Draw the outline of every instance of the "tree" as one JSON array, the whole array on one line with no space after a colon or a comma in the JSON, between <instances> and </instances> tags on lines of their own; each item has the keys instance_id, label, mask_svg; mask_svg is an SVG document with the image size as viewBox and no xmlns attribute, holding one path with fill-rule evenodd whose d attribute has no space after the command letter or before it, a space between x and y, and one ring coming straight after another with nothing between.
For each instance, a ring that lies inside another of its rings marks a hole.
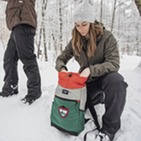
<instances>
[{"instance_id":1,"label":"tree","mask_svg":"<svg viewBox=\"0 0 141 141\"><path fill-rule=\"evenodd\" d=\"M139 12L139 13L141 17L141 0L135 0L135 3Z\"/></svg>"},{"instance_id":2,"label":"tree","mask_svg":"<svg viewBox=\"0 0 141 141\"><path fill-rule=\"evenodd\" d=\"M100 11L100 22L102 23L103 10L103 0L101 0L101 4Z\"/></svg>"},{"instance_id":3,"label":"tree","mask_svg":"<svg viewBox=\"0 0 141 141\"><path fill-rule=\"evenodd\" d=\"M141 0L135 0L135 3L138 9L140 15L141 17ZM138 67L141 69L141 61Z\"/></svg>"},{"instance_id":4,"label":"tree","mask_svg":"<svg viewBox=\"0 0 141 141\"><path fill-rule=\"evenodd\" d=\"M112 18L111 31L112 33L113 30L115 17L116 6L117 0L114 0L114 6L113 11Z\"/></svg>"},{"instance_id":5,"label":"tree","mask_svg":"<svg viewBox=\"0 0 141 141\"><path fill-rule=\"evenodd\" d=\"M43 0L42 3L42 11L40 12L42 12L41 16L42 14L41 20L41 24L39 34L39 41L37 47L38 45L37 56L39 59L39 55L43 54L42 53L40 48L41 46L41 41L43 37L44 54L45 56L45 61L48 61L47 53L47 49L46 45L47 47L46 39L46 35L45 20L45 15L47 7L47 4L48 0Z\"/></svg>"},{"instance_id":6,"label":"tree","mask_svg":"<svg viewBox=\"0 0 141 141\"><path fill-rule=\"evenodd\" d=\"M63 25L62 12L62 4L61 0L59 0L59 15L60 29L60 38L59 36L60 44L60 49L62 53L63 47L63 34L62 29Z\"/></svg>"}]
</instances>

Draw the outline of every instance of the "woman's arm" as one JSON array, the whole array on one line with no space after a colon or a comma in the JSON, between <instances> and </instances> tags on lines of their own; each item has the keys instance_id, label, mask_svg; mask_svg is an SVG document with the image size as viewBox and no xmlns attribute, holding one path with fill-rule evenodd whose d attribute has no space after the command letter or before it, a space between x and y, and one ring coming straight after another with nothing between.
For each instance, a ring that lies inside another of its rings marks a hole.
<instances>
[{"instance_id":1,"label":"woman's arm","mask_svg":"<svg viewBox=\"0 0 141 141\"><path fill-rule=\"evenodd\" d=\"M104 62L100 64L92 65L90 65L91 77L98 77L111 72L117 72L119 69L119 51L117 46L117 42L112 33L110 33L110 34L106 40L105 41L104 58Z\"/></svg>"},{"instance_id":2,"label":"woman's arm","mask_svg":"<svg viewBox=\"0 0 141 141\"><path fill-rule=\"evenodd\" d=\"M66 65L69 60L73 57L73 52L72 45L71 40L67 46L66 45L65 51L64 49L60 56L59 55L56 61L56 70L59 71L63 70L63 69L67 70L67 69Z\"/></svg>"}]
</instances>

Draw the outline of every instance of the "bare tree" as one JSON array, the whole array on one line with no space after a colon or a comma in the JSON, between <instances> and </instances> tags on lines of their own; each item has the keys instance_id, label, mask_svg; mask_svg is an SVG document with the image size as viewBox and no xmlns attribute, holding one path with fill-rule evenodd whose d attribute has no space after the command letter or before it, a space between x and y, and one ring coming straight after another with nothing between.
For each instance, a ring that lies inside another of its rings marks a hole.
<instances>
[{"instance_id":1,"label":"bare tree","mask_svg":"<svg viewBox=\"0 0 141 141\"><path fill-rule=\"evenodd\" d=\"M139 12L139 13L141 17L141 0L135 0L135 3Z\"/></svg>"},{"instance_id":2,"label":"bare tree","mask_svg":"<svg viewBox=\"0 0 141 141\"><path fill-rule=\"evenodd\" d=\"M135 0L135 3L138 9L140 15L141 17L141 0ZM141 60L140 63L138 67L141 69ZM141 52L141 48L140 51L138 52ZM141 55L140 53L139 55Z\"/></svg>"},{"instance_id":3,"label":"bare tree","mask_svg":"<svg viewBox=\"0 0 141 141\"><path fill-rule=\"evenodd\" d=\"M101 4L100 11L100 22L102 23L103 10L103 0L101 0Z\"/></svg>"},{"instance_id":4,"label":"bare tree","mask_svg":"<svg viewBox=\"0 0 141 141\"><path fill-rule=\"evenodd\" d=\"M61 0L59 0L59 14L60 28L60 37L59 38L60 42L59 40L60 44L60 50L62 53L63 47L63 35L62 28L63 24L62 15L62 8L61 4L62 6Z\"/></svg>"},{"instance_id":5,"label":"bare tree","mask_svg":"<svg viewBox=\"0 0 141 141\"><path fill-rule=\"evenodd\" d=\"M114 0L114 4L112 17L112 21L111 28L111 32L113 32L114 23L115 17L116 6L117 0Z\"/></svg>"},{"instance_id":6,"label":"bare tree","mask_svg":"<svg viewBox=\"0 0 141 141\"><path fill-rule=\"evenodd\" d=\"M48 0L43 0L42 5L42 11L41 24L39 34L39 39L38 46L37 55L38 59L39 57L42 53L41 49L40 49L42 41L42 36L43 38L43 43L44 49L45 61L48 61L47 53L47 49L46 36L45 20L45 13L47 8L47 4Z\"/></svg>"}]
</instances>

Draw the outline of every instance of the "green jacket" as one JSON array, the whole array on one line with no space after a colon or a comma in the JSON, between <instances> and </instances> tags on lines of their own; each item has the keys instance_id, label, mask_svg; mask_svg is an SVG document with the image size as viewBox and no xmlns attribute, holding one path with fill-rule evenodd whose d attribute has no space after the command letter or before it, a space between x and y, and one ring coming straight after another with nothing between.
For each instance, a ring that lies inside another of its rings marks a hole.
<instances>
[{"instance_id":1,"label":"green jacket","mask_svg":"<svg viewBox=\"0 0 141 141\"><path fill-rule=\"evenodd\" d=\"M112 33L104 29L104 32L100 39L98 40L97 45L97 47L94 56L89 59L87 59L85 51L84 51L87 46L88 45L84 44L84 50L81 51L80 56L77 56L74 52L73 50L71 40L69 43L66 47L65 49L59 57L57 58L56 63L56 68L59 72L62 67L66 68L66 65L69 60L73 57L75 57L75 60L79 63L80 67L80 71L84 69L85 67L89 66L91 74L90 75L90 79L93 79L104 75L111 72L117 72L119 69L119 53L117 45L117 42Z\"/></svg>"},{"instance_id":2,"label":"green jacket","mask_svg":"<svg viewBox=\"0 0 141 141\"><path fill-rule=\"evenodd\" d=\"M14 29L12 28L19 24L27 24L32 26L36 28L37 24L37 16L35 10L35 0L5 0L3 1L7 1L6 14L6 20L7 26L9 30L10 30Z\"/></svg>"}]
</instances>

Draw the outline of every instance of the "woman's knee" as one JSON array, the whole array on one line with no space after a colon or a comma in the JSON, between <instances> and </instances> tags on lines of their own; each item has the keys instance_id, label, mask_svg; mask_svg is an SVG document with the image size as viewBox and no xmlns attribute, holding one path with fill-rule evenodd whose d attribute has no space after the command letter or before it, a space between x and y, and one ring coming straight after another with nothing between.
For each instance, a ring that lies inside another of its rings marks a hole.
<instances>
[{"instance_id":1,"label":"woman's knee","mask_svg":"<svg viewBox=\"0 0 141 141\"><path fill-rule=\"evenodd\" d=\"M116 89L117 88L122 91L123 90L125 90L127 86L127 84L124 80L123 76L116 72L112 72L114 73L110 73L106 75L103 79L103 84L101 85L109 87Z\"/></svg>"}]
</instances>

